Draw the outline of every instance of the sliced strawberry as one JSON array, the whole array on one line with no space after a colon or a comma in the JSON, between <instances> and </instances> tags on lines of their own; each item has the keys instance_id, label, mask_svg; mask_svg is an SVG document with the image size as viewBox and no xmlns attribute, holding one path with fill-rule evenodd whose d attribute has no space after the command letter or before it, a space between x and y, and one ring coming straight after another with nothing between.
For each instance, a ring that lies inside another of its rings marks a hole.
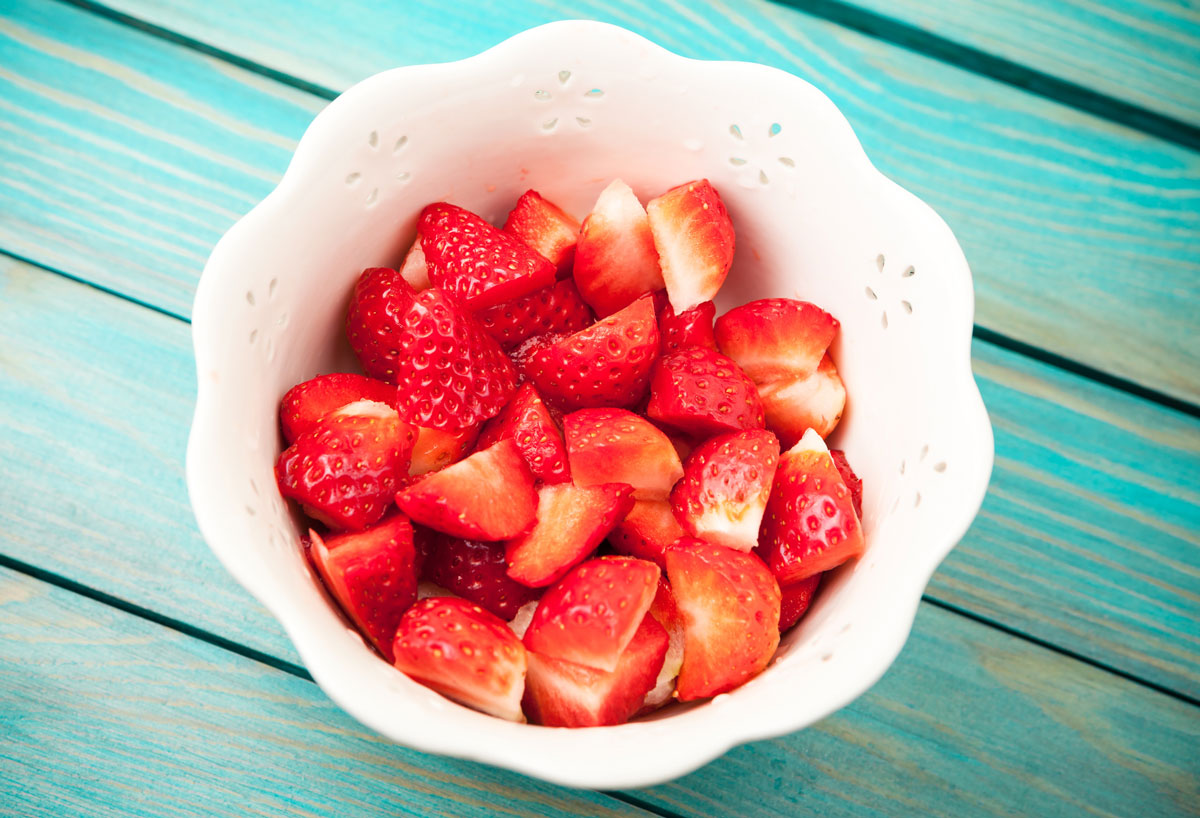
<instances>
[{"instance_id":1,"label":"sliced strawberry","mask_svg":"<svg viewBox=\"0 0 1200 818\"><path fill-rule=\"evenodd\" d=\"M758 389L762 402L767 427L776 433L784 447L791 447L812 427L822 438L827 437L836 427L843 413L846 399L846 390L831 360L827 354L822 360L816 372L806 378L798 380L782 379L761 384Z\"/></svg>"},{"instance_id":2,"label":"sliced strawberry","mask_svg":"<svg viewBox=\"0 0 1200 818\"><path fill-rule=\"evenodd\" d=\"M608 543L619 553L655 562L661 568L665 567L664 553L667 548L686 533L678 521L669 503L662 500L637 500L627 515L608 535Z\"/></svg>"},{"instance_id":3,"label":"sliced strawberry","mask_svg":"<svg viewBox=\"0 0 1200 818\"><path fill-rule=\"evenodd\" d=\"M414 680L450 698L487 713L512 721L523 721L521 706L527 664L525 648L503 621L475 604L457 598L431 597L417 602L402 617L394 639L394 665Z\"/></svg>"},{"instance_id":4,"label":"sliced strawberry","mask_svg":"<svg viewBox=\"0 0 1200 818\"><path fill-rule=\"evenodd\" d=\"M362 529L378 521L387 510L400 478L407 473L416 429L400 420L394 410L379 403L362 402L372 409L369 414L335 414L319 422L315 428L299 437L276 461L275 473L280 493L300 503L309 515L335 528Z\"/></svg>"},{"instance_id":5,"label":"sliced strawberry","mask_svg":"<svg viewBox=\"0 0 1200 818\"><path fill-rule=\"evenodd\" d=\"M642 295L663 289L664 284L646 212L630 187L618 179L609 184L600 195L592 211L584 220L579 237L574 265L574 279L584 300L602 317L610 315L626 307Z\"/></svg>"},{"instance_id":6,"label":"sliced strawberry","mask_svg":"<svg viewBox=\"0 0 1200 818\"><path fill-rule=\"evenodd\" d=\"M725 207L718 193L705 178L675 187L647 203L647 214L669 299L676 313L683 313L714 297L725 280L734 256L735 244L734 230Z\"/></svg>"},{"instance_id":7,"label":"sliced strawberry","mask_svg":"<svg viewBox=\"0 0 1200 818\"><path fill-rule=\"evenodd\" d=\"M521 239L524 243L554 264L560 277L571 272L575 255L575 248L581 225L557 206L547 200L534 190L528 190L519 199L507 218L503 230Z\"/></svg>"},{"instance_id":8,"label":"sliced strawberry","mask_svg":"<svg viewBox=\"0 0 1200 818\"><path fill-rule=\"evenodd\" d=\"M418 229L431 283L450 295L468 310L473 312L503 303L551 285L555 279L555 265L514 236L497 229L478 216L460 207L445 203L435 203L426 207L419 216Z\"/></svg>"},{"instance_id":9,"label":"sliced strawberry","mask_svg":"<svg viewBox=\"0 0 1200 818\"><path fill-rule=\"evenodd\" d=\"M660 577L657 592L648 614L658 621L668 633L669 643L662 667L656 680L654 688L646 695L640 713L650 712L668 703L674 696L677 678L682 664L684 652L684 623L665 577Z\"/></svg>"},{"instance_id":10,"label":"sliced strawberry","mask_svg":"<svg viewBox=\"0 0 1200 818\"><path fill-rule=\"evenodd\" d=\"M734 689L763 670L771 659L779 642L780 590L770 571L755 555L685 538L666 552L667 571L672 593L684 624L684 657L677 685L677 696L682 701L708 697Z\"/></svg>"},{"instance_id":11,"label":"sliced strawberry","mask_svg":"<svg viewBox=\"0 0 1200 818\"><path fill-rule=\"evenodd\" d=\"M580 410L564 416L564 430L572 479L581 486L615 482L626 483L633 486L636 499L665 499L683 471L677 452L666 435L647 420L627 410L597 408Z\"/></svg>"},{"instance_id":12,"label":"sliced strawberry","mask_svg":"<svg viewBox=\"0 0 1200 818\"><path fill-rule=\"evenodd\" d=\"M465 539L442 534L436 534L424 566L423 576L455 594L477 604L506 621L511 620L522 605L538 597L538 592L511 579L507 574L504 544Z\"/></svg>"},{"instance_id":13,"label":"sliced strawberry","mask_svg":"<svg viewBox=\"0 0 1200 818\"><path fill-rule=\"evenodd\" d=\"M762 428L764 424L763 407L754 384L731 359L714 350L704 347L689 347L660 358L652 372L647 416L693 436L702 438L737 430Z\"/></svg>"},{"instance_id":14,"label":"sliced strawberry","mask_svg":"<svg viewBox=\"0 0 1200 818\"><path fill-rule=\"evenodd\" d=\"M766 430L746 430L712 438L696 449L684 464L684 475L672 491L670 501L676 517L689 534L712 543L743 551L751 551L757 546L760 525L770 493L779 455L779 445L774 435Z\"/></svg>"},{"instance_id":15,"label":"sliced strawberry","mask_svg":"<svg viewBox=\"0 0 1200 818\"><path fill-rule=\"evenodd\" d=\"M333 373L319 376L295 386L286 393L281 401L280 416L284 436L289 445L301 435L312 430L319 421L341 407L362 400L372 401L390 405L396 396L394 387L383 381L351 373Z\"/></svg>"},{"instance_id":16,"label":"sliced strawberry","mask_svg":"<svg viewBox=\"0 0 1200 818\"><path fill-rule=\"evenodd\" d=\"M861 522L862 516L862 480L855 474L846 457L844 451L837 449L832 449L830 454L836 468L850 492L855 511Z\"/></svg>"},{"instance_id":17,"label":"sliced strawberry","mask_svg":"<svg viewBox=\"0 0 1200 818\"><path fill-rule=\"evenodd\" d=\"M421 238L419 234L406 255L399 272L401 277L417 292L427 289L431 286L429 278L428 268L422 246Z\"/></svg>"},{"instance_id":18,"label":"sliced strawberry","mask_svg":"<svg viewBox=\"0 0 1200 818\"><path fill-rule=\"evenodd\" d=\"M530 720L538 724L561 727L584 727L621 724L629 720L638 710L655 683L668 649L669 641L667 632L653 617L646 615L620 657L615 669L610 672L543 656L528 650L528 674L523 704Z\"/></svg>"},{"instance_id":19,"label":"sliced strawberry","mask_svg":"<svg viewBox=\"0 0 1200 818\"><path fill-rule=\"evenodd\" d=\"M525 383L518 390L512 401L501 415L488 422L479 438L479 447L484 448L504 439L511 439L516 444L535 479L547 484L569 482L571 478L563 437L550 412L531 383Z\"/></svg>"},{"instance_id":20,"label":"sliced strawberry","mask_svg":"<svg viewBox=\"0 0 1200 818\"><path fill-rule=\"evenodd\" d=\"M458 461L469 452L479 433L480 426L475 425L462 429L434 429L426 427L416 427L416 440L409 469L409 475L418 476L438 470Z\"/></svg>"},{"instance_id":21,"label":"sliced strawberry","mask_svg":"<svg viewBox=\"0 0 1200 818\"><path fill-rule=\"evenodd\" d=\"M651 369L658 355L659 337L650 296L644 296L620 311L535 353L526 366L527 375L537 386L544 397L565 409L595 406L630 406L645 395Z\"/></svg>"},{"instance_id":22,"label":"sliced strawberry","mask_svg":"<svg viewBox=\"0 0 1200 818\"><path fill-rule=\"evenodd\" d=\"M805 378L813 373L838 332L840 324L833 316L811 303L787 298L771 298L753 301L729 311L716 320L715 334L720 350L735 360L753 380L760 382L786 377L793 379Z\"/></svg>"},{"instance_id":23,"label":"sliced strawberry","mask_svg":"<svg viewBox=\"0 0 1200 818\"><path fill-rule=\"evenodd\" d=\"M573 281L566 279L551 286L520 297L512 301L477 312L476 316L485 330L507 350L517 346L528 338L550 332L562 332L571 333L584 329L593 323L592 311L581 299Z\"/></svg>"},{"instance_id":24,"label":"sliced strawberry","mask_svg":"<svg viewBox=\"0 0 1200 818\"><path fill-rule=\"evenodd\" d=\"M617 523L627 514L633 503L631 487L620 482L583 487L565 483L543 486L538 493L538 521L531 531L507 543L508 575L514 579L530 587L542 587L552 584L593 551Z\"/></svg>"},{"instance_id":25,"label":"sliced strawberry","mask_svg":"<svg viewBox=\"0 0 1200 818\"><path fill-rule=\"evenodd\" d=\"M850 491L836 468L822 439L815 430L809 430L794 447L781 456L760 532L759 554L770 567L781 584L788 585L831 569L863 553L865 544L862 528L854 509Z\"/></svg>"},{"instance_id":26,"label":"sliced strawberry","mask_svg":"<svg viewBox=\"0 0 1200 818\"><path fill-rule=\"evenodd\" d=\"M344 533L323 538L316 531L310 530L310 555L325 585L343 610L356 626L389 661L393 659L392 640L403 613L416 601L418 576L412 526L404 515L397 513L382 520L374 526L361 531Z\"/></svg>"},{"instance_id":27,"label":"sliced strawberry","mask_svg":"<svg viewBox=\"0 0 1200 818\"><path fill-rule=\"evenodd\" d=\"M536 520L537 498L532 477L516 445L510 440L503 440L439 471L431 473L397 493L395 499L398 506L415 521L441 532L465 538L493 541L511 538L525 531Z\"/></svg>"},{"instance_id":28,"label":"sliced strawberry","mask_svg":"<svg viewBox=\"0 0 1200 818\"><path fill-rule=\"evenodd\" d=\"M802 617L809 607L818 587L821 575L819 574L798 582L782 586L781 593L780 629L781 633L793 627Z\"/></svg>"},{"instance_id":29,"label":"sliced strawberry","mask_svg":"<svg viewBox=\"0 0 1200 818\"><path fill-rule=\"evenodd\" d=\"M717 351L713 325L715 306L711 301L706 301L678 315L668 301L658 313L661 352L664 356L690 346L702 346Z\"/></svg>"},{"instance_id":30,"label":"sliced strawberry","mask_svg":"<svg viewBox=\"0 0 1200 818\"><path fill-rule=\"evenodd\" d=\"M555 345L569 336L569 333L548 333L527 338L507 353L517 373L518 385L530 381L529 372L532 365L534 356L541 351Z\"/></svg>"}]
</instances>

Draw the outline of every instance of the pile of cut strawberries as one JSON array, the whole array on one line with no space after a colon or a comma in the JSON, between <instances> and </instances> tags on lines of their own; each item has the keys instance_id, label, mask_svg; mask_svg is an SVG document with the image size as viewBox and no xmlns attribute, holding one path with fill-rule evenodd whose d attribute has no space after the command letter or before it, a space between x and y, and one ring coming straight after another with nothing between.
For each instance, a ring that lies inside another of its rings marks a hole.
<instances>
[{"instance_id":1,"label":"pile of cut strawberries","mask_svg":"<svg viewBox=\"0 0 1200 818\"><path fill-rule=\"evenodd\" d=\"M715 317L713 301L734 260L735 231L719 194L706 179L681 185L643 204L619 179L605 189L581 225L532 189L521 197L501 230L452 203L431 203L419 216L417 238L400 269L367 268L354 287L346 320L347 337L366 374L322 374L289 390L279 408L286 445L275 466L279 489L312 519L307 551L329 594L383 657L411 678L455 700L504 719L573 727L619 724L670 702L702 699L733 690L765 669L785 632L805 614L823 573L862 553L861 485L842 454L823 443L841 417L847 395L828 352L839 322L816 305L783 297L754 301Z\"/></svg>"}]
</instances>

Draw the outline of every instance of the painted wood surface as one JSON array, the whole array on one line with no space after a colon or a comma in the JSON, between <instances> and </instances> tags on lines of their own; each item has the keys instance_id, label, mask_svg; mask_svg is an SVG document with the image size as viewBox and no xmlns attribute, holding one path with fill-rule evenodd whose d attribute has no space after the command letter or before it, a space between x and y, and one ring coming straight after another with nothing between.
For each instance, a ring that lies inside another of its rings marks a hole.
<instances>
[{"instance_id":1,"label":"painted wood surface","mask_svg":"<svg viewBox=\"0 0 1200 818\"><path fill-rule=\"evenodd\" d=\"M877 165L942 211L960 238L977 274L978 322L1030 343L1186 399L1200 399L1200 349L1189 340L1200 265L1200 156L763 0L740 0L721 6L602 4L581 0L515 7L481 4L450 18L433 2L410 3L400 12L349 2L334 16L316 4L255 2L160 6L153 19L182 33L335 88L377 70L398 64L463 57L529 25L563 17L596 17L629 26L686 55L763 61L808 77L829 93L851 120ZM0 142L5 181L0 190L0 246L182 315L207 249L232 220L266 192L284 167L290 148L321 100L67 5L10 0L0 21L0 125L10 136Z\"/></svg>"},{"instance_id":2,"label":"painted wood surface","mask_svg":"<svg viewBox=\"0 0 1200 818\"><path fill-rule=\"evenodd\" d=\"M8 814L42 815L56 804L66 813L130 816L237 815L638 815L639 809L607 796L553 787L479 765L417 754L374 737L342 713L308 682L24 576L0 569L0 730L0 794ZM1185 815L1200 795L1195 745L1200 735L1196 708L927 605L908 648L877 688L842 712L797 735L736 749L710 766L671 784L627 795L675 816L915 815L933 816L1058 815Z\"/></svg>"}]
</instances>

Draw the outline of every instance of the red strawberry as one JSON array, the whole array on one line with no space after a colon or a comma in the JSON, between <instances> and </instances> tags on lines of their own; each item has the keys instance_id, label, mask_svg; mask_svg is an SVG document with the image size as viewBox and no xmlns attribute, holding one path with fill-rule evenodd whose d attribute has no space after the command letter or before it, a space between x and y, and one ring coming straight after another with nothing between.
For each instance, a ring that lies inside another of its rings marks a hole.
<instances>
[{"instance_id":1,"label":"red strawberry","mask_svg":"<svg viewBox=\"0 0 1200 818\"><path fill-rule=\"evenodd\" d=\"M672 492L670 500L676 517L689 534L715 544L750 552L757 545L759 528L770 493L779 455L779 445L774 435L766 430L747 430L714 437L694 451L684 465L684 475Z\"/></svg>"},{"instance_id":2,"label":"red strawberry","mask_svg":"<svg viewBox=\"0 0 1200 818\"><path fill-rule=\"evenodd\" d=\"M666 435L645 419L627 410L598 408L580 410L564 416L564 432L572 477L576 484L583 486L614 482L626 483L633 486L636 499L665 499L683 472L676 450Z\"/></svg>"},{"instance_id":3,"label":"red strawberry","mask_svg":"<svg viewBox=\"0 0 1200 818\"><path fill-rule=\"evenodd\" d=\"M319 422L315 428L299 437L277 460L275 471L280 493L300 503L309 515L334 528L362 529L378 521L388 509L399 479L407 473L415 436L415 428L401 421L394 410L377 403L367 404L378 409L371 414L333 415Z\"/></svg>"},{"instance_id":4,"label":"red strawberry","mask_svg":"<svg viewBox=\"0 0 1200 818\"><path fill-rule=\"evenodd\" d=\"M844 451L837 449L832 449L830 454L836 468L850 492L855 511L861 522L862 516L862 480L855 474L846 457Z\"/></svg>"},{"instance_id":5,"label":"red strawberry","mask_svg":"<svg viewBox=\"0 0 1200 818\"><path fill-rule=\"evenodd\" d=\"M631 487L620 482L582 487L569 483L543 486L538 492L538 519L536 525L527 533L509 542L507 547L508 575L523 584L534 587L549 586L593 551L617 523L627 514L633 503Z\"/></svg>"},{"instance_id":6,"label":"red strawberry","mask_svg":"<svg viewBox=\"0 0 1200 818\"><path fill-rule=\"evenodd\" d=\"M505 546L501 543L470 540L435 533L424 567L423 577L476 604L507 621L512 619L522 605L538 597L538 592L511 579L506 572Z\"/></svg>"},{"instance_id":7,"label":"red strawberry","mask_svg":"<svg viewBox=\"0 0 1200 818\"><path fill-rule=\"evenodd\" d=\"M813 373L839 330L840 323L828 313L811 303L787 298L771 298L753 301L729 311L716 320L715 333L720 350L735 360L753 380L760 382L786 377L793 379L805 378Z\"/></svg>"},{"instance_id":8,"label":"red strawberry","mask_svg":"<svg viewBox=\"0 0 1200 818\"><path fill-rule=\"evenodd\" d=\"M615 179L600 195L592 211L584 220L579 237L574 265L574 278L585 301L602 317L610 315L626 307L642 295L663 289L664 284L646 212L629 186Z\"/></svg>"},{"instance_id":9,"label":"red strawberry","mask_svg":"<svg viewBox=\"0 0 1200 818\"><path fill-rule=\"evenodd\" d=\"M658 355L659 337L650 296L644 296L622 310L534 354L526 366L527 374L545 398L566 408L619 405L626 406L634 404L645 394L651 368Z\"/></svg>"},{"instance_id":10,"label":"red strawberry","mask_svg":"<svg viewBox=\"0 0 1200 818\"><path fill-rule=\"evenodd\" d=\"M551 286L520 297L512 301L479 311L476 316L483 328L499 342L504 349L511 349L531 337L551 332L573 333L585 328L594 322L591 310L581 299L573 281L566 279Z\"/></svg>"},{"instance_id":11,"label":"red strawberry","mask_svg":"<svg viewBox=\"0 0 1200 818\"><path fill-rule=\"evenodd\" d=\"M647 214L670 302L676 313L683 313L714 297L723 283L732 263L735 247L734 229L719 195L706 178L675 187L648 203Z\"/></svg>"},{"instance_id":12,"label":"red strawberry","mask_svg":"<svg viewBox=\"0 0 1200 818\"><path fill-rule=\"evenodd\" d=\"M555 345L570 335L567 333L547 333L528 338L507 353L517 372L518 384L522 384L530 380L529 373L535 355L541 351Z\"/></svg>"},{"instance_id":13,"label":"red strawberry","mask_svg":"<svg viewBox=\"0 0 1200 818\"><path fill-rule=\"evenodd\" d=\"M629 720L638 710L654 685L667 653L669 642L667 633L653 617L646 615L620 657L615 670L610 672L543 656L527 650L528 670L523 705L530 720L537 724L560 727L584 727L621 724Z\"/></svg>"},{"instance_id":14,"label":"red strawberry","mask_svg":"<svg viewBox=\"0 0 1200 818\"><path fill-rule=\"evenodd\" d=\"M520 198L506 220L503 231L513 234L556 266L559 276L570 275L575 255L575 248L581 225L557 206L547 200L534 190L528 190Z\"/></svg>"},{"instance_id":15,"label":"red strawberry","mask_svg":"<svg viewBox=\"0 0 1200 818\"><path fill-rule=\"evenodd\" d=\"M471 539L498 540L511 538L526 530L536 520L537 498L532 478L518 449L511 440L503 440L437 472L429 474L396 494L396 504L415 521L444 533Z\"/></svg>"},{"instance_id":16,"label":"red strawberry","mask_svg":"<svg viewBox=\"0 0 1200 818\"><path fill-rule=\"evenodd\" d=\"M736 430L763 428L764 421L763 407L754 384L731 359L714 350L703 347L688 347L659 359L652 373L647 416L691 435L702 438Z\"/></svg>"},{"instance_id":17,"label":"red strawberry","mask_svg":"<svg viewBox=\"0 0 1200 818\"><path fill-rule=\"evenodd\" d=\"M323 539L317 532L310 530L310 555L325 585L342 609L358 628L388 660L392 662L392 639L402 615L417 599L417 570L412 526L404 515L396 513L363 531L339 534Z\"/></svg>"},{"instance_id":18,"label":"red strawberry","mask_svg":"<svg viewBox=\"0 0 1200 818\"><path fill-rule=\"evenodd\" d=\"M665 577L660 577L657 591L648 615L658 621L668 633L669 641L668 648L659 674L654 687L647 695L640 713L647 713L668 703L674 695L676 679L682 665L684 649L684 623Z\"/></svg>"},{"instance_id":19,"label":"red strawberry","mask_svg":"<svg viewBox=\"0 0 1200 818\"><path fill-rule=\"evenodd\" d=\"M515 371L497 344L470 315L465 313L437 288L416 293L393 269L371 268L363 272L355 288L347 318L347 337L367 373L399 385L394 399L403 419L419 426L443 429L462 429L479 423L497 414L515 390Z\"/></svg>"},{"instance_id":20,"label":"red strawberry","mask_svg":"<svg viewBox=\"0 0 1200 818\"><path fill-rule=\"evenodd\" d=\"M484 448L504 439L513 439L535 479L548 484L568 482L571 478L566 451L561 432L532 384L526 382L518 390L512 401L501 415L488 422L479 438L479 447Z\"/></svg>"},{"instance_id":21,"label":"red strawberry","mask_svg":"<svg viewBox=\"0 0 1200 818\"><path fill-rule=\"evenodd\" d=\"M661 352L663 356L690 346L702 346L717 351L713 327L715 307L711 301L706 301L678 315L668 301L658 314Z\"/></svg>"},{"instance_id":22,"label":"red strawberry","mask_svg":"<svg viewBox=\"0 0 1200 818\"><path fill-rule=\"evenodd\" d=\"M820 581L820 573L798 582L781 586L780 632L786 631L796 624L808 609L814 596Z\"/></svg>"},{"instance_id":23,"label":"red strawberry","mask_svg":"<svg viewBox=\"0 0 1200 818\"><path fill-rule=\"evenodd\" d=\"M476 215L460 207L445 203L427 205L419 217L418 228L431 282L472 312L506 302L555 283L555 268L552 263L511 234L498 230Z\"/></svg>"},{"instance_id":24,"label":"red strawberry","mask_svg":"<svg viewBox=\"0 0 1200 818\"><path fill-rule=\"evenodd\" d=\"M846 390L831 360L827 354L822 360L816 372L806 378L795 380L782 379L761 384L758 389L762 402L767 427L776 433L784 447L789 447L797 442L810 427L823 437L827 437L837 425L843 413L846 399Z\"/></svg>"},{"instance_id":25,"label":"red strawberry","mask_svg":"<svg viewBox=\"0 0 1200 818\"><path fill-rule=\"evenodd\" d=\"M651 561L665 568L664 551L686 533L679 523L669 504L662 500L637 500L627 515L609 534L608 541L612 548L619 553Z\"/></svg>"},{"instance_id":26,"label":"red strawberry","mask_svg":"<svg viewBox=\"0 0 1200 818\"><path fill-rule=\"evenodd\" d=\"M810 430L794 447L781 456L760 532L759 554L770 567L781 584L788 585L834 568L865 551L865 542L861 526L854 510L850 491L839 474L823 441L815 430Z\"/></svg>"},{"instance_id":27,"label":"red strawberry","mask_svg":"<svg viewBox=\"0 0 1200 818\"><path fill-rule=\"evenodd\" d=\"M416 427L416 440L409 469L409 475L418 476L438 470L458 461L470 450L479 432L480 426L474 425L463 429L436 429L425 427Z\"/></svg>"},{"instance_id":28,"label":"red strawberry","mask_svg":"<svg viewBox=\"0 0 1200 818\"><path fill-rule=\"evenodd\" d=\"M416 291L428 289L431 285L429 278L428 268L423 250L421 238L419 234L406 255L399 272L401 277Z\"/></svg>"},{"instance_id":29,"label":"red strawberry","mask_svg":"<svg viewBox=\"0 0 1200 818\"><path fill-rule=\"evenodd\" d=\"M301 435L313 429L319 421L334 411L357 401L374 401L390 406L395 396L394 386L382 381L351 373L333 373L319 376L295 386L284 395L280 407L280 416L283 433L288 443L292 443Z\"/></svg>"},{"instance_id":30,"label":"red strawberry","mask_svg":"<svg viewBox=\"0 0 1200 818\"><path fill-rule=\"evenodd\" d=\"M526 669L526 652L522 644L502 620L469 601L447 597L432 597L417 602L402 617L394 639L395 666L414 680L448 697L474 708L511 721L523 721L520 704L523 693Z\"/></svg>"},{"instance_id":31,"label":"red strawberry","mask_svg":"<svg viewBox=\"0 0 1200 818\"><path fill-rule=\"evenodd\" d=\"M684 657L677 684L677 696L682 701L708 697L734 689L763 670L771 659L779 642L780 590L770 571L755 555L685 538L666 552L667 571L672 593L684 623Z\"/></svg>"}]
</instances>

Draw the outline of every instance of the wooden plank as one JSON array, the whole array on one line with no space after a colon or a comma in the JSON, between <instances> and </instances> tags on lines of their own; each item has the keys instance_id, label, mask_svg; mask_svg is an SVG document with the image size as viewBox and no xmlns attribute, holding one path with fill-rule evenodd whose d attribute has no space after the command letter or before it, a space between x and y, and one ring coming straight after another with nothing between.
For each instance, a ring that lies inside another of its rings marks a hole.
<instances>
[{"instance_id":1,"label":"wooden plank","mask_svg":"<svg viewBox=\"0 0 1200 818\"><path fill-rule=\"evenodd\" d=\"M56 815L77 810L116 815L586 815L639 814L635 809L600 795L552 787L478 765L409 752L365 732L305 681L21 575L0 570L0 725L7 737L0 752L0 798L18 815ZM1194 750L1200 731L1196 708L931 606L923 607L911 644L882 682L867 696L810 729L783 739L743 747L678 782L630 794L669 814L681 816L888 815L1185 815L1197 801L1200 772Z\"/></svg>"},{"instance_id":2,"label":"wooden plank","mask_svg":"<svg viewBox=\"0 0 1200 818\"><path fill-rule=\"evenodd\" d=\"M630 1L602 5L583 0L472 6L452 17L428 0L407 5L403 14L352 1L331 16L320 6L253 2L161 5L122 0L124 8L208 42L335 88L393 64L461 58L525 27L559 17L593 17L623 24L690 56L764 61L811 79L835 98L882 169L938 208L956 230L976 271L980 324L1186 400L1200 400L1200 348L1190 342L1200 254L1200 156L762 0L648 10ZM12 0L0 21L0 127L9 137L0 140L0 246L183 314L202 260L215 237L267 189L286 163L287 151L319 101L231 66L67 6Z\"/></svg>"}]
</instances>

